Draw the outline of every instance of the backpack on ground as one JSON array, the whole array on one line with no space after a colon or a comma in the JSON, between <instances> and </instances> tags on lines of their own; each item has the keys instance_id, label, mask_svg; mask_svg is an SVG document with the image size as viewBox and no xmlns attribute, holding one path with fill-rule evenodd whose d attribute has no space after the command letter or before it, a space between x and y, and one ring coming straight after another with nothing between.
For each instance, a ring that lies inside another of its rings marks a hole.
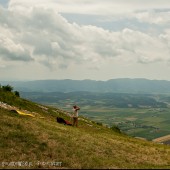
<instances>
[{"instance_id":1,"label":"backpack on ground","mask_svg":"<svg viewBox=\"0 0 170 170\"><path fill-rule=\"evenodd\" d=\"M71 125L73 124L68 121L63 119L64 118L58 117L56 118L58 119L56 119L58 123L60 123L66 125Z\"/></svg>"}]
</instances>

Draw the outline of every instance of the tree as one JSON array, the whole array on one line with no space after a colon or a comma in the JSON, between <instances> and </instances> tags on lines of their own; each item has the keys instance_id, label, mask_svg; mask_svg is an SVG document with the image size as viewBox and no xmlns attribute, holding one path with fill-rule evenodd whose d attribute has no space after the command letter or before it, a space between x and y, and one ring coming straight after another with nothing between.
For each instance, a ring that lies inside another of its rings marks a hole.
<instances>
[{"instance_id":1,"label":"tree","mask_svg":"<svg viewBox=\"0 0 170 170\"><path fill-rule=\"evenodd\" d=\"M8 85L4 86L2 86L3 91L7 91L12 92L13 88L12 86Z\"/></svg>"}]
</instances>

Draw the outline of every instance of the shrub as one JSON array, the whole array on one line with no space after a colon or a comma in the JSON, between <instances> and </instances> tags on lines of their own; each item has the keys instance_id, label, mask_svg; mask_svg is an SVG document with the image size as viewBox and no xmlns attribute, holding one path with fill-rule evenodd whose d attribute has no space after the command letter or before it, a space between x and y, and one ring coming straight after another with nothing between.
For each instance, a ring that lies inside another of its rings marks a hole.
<instances>
[{"instance_id":1,"label":"shrub","mask_svg":"<svg viewBox=\"0 0 170 170\"><path fill-rule=\"evenodd\" d=\"M120 129L116 126L114 124L110 129L119 133L121 133Z\"/></svg>"},{"instance_id":2,"label":"shrub","mask_svg":"<svg viewBox=\"0 0 170 170\"><path fill-rule=\"evenodd\" d=\"M8 85L4 86L2 86L2 90L5 91L7 91L12 92L13 88L12 86Z\"/></svg>"},{"instance_id":3,"label":"shrub","mask_svg":"<svg viewBox=\"0 0 170 170\"><path fill-rule=\"evenodd\" d=\"M18 91L15 91L14 94L18 97L20 97L20 95Z\"/></svg>"},{"instance_id":4,"label":"shrub","mask_svg":"<svg viewBox=\"0 0 170 170\"><path fill-rule=\"evenodd\" d=\"M104 125L100 122L97 122L97 125L102 126Z\"/></svg>"}]
</instances>

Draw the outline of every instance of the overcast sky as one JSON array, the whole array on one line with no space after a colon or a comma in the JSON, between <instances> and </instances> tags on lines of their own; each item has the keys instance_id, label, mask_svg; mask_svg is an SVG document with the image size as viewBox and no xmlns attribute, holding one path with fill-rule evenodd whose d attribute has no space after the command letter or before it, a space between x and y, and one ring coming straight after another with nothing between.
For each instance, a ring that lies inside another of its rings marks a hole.
<instances>
[{"instance_id":1,"label":"overcast sky","mask_svg":"<svg viewBox=\"0 0 170 170\"><path fill-rule=\"evenodd\" d=\"M0 80L25 80L48 79L72 79L76 80L81 79L106 80L116 78L141 78L165 80L170 80L170 0L0 0Z\"/></svg>"}]
</instances>

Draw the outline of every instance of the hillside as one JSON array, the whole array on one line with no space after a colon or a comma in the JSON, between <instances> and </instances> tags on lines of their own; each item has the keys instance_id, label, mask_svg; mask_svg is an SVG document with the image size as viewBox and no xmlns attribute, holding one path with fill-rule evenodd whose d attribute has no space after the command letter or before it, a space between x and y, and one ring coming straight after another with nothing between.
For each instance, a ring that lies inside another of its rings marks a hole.
<instances>
[{"instance_id":1,"label":"hillside","mask_svg":"<svg viewBox=\"0 0 170 170\"><path fill-rule=\"evenodd\" d=\"M10 84L15 87L16 90L27 92L65 92L81 91L98 92L104 92L125 93L158 93L170 93L170 81L160 80L137 79L133 79L124 78L120 79L113 79L106 81L86 80L72 80L68 79L64 80L45 80L25 81L26 82L20 81L4 81L6 82L1 81L2 84Z\"/></svg>"},{"instance_id":2,"label":"hillside","mask_svg":"<svg viewBox=\"0 0 170 170\"><path fill-rule=\"evenodd\" d=\"M79 168L121 168L161 168L159 169L170 168L170 147L168 146L133 138L120 133L114 127L113 130L91 121L81 116L78 128L57 123L55 118L58 116L62 117L68 120L71 120L64 111L54 108L41 105L22 99L11 92L5 92L0 89L0 100L3 107L0 107L0 122L1 126L0 145L0 156L1 168ZM14 108L33 114L35 117L20 115L12 110Z\"/></svg>"}]
</instances>

